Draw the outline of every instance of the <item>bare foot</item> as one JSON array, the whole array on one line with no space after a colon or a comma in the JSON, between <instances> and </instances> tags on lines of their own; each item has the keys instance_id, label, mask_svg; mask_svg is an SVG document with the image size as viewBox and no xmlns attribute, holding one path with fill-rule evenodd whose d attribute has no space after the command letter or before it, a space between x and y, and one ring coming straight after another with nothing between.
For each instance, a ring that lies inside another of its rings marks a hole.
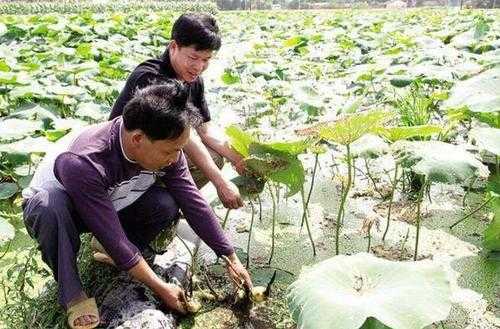
<instances>
[{"instance_id":1,"label":"bare foot","mask_svg":"<svg viewBox=\"0 0 500 329\"><path fill-rule=\"evenodd\" d=\"M91 325L97 323L98 319L98 318L93 315L84 315L77 318L73 321L73 325L76 326L84 326ZM88 296L84 293L83 292L81 296L74 299L70 302L68 303L67 308L69 309L70 307L75 305L88 298Z\"/></svg>"},{"instance_id":2,"label":"bare foot","mask_svg":"<svg viewBox=\"0 0 500 329\"><path fill-rule=\"evenodd\" d=\"M113 260L107 254L99 252L95 252L93 255L94 259L99 262L105 263L114 266L116 266Z\"/></svg>"}]
</instances>

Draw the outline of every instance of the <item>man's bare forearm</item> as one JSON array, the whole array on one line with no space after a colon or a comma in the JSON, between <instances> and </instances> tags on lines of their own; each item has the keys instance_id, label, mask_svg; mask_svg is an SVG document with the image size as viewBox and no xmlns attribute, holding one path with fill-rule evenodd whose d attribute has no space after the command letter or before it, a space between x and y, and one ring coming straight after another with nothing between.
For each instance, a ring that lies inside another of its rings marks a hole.
<instances>
[{"instance_id":1,"label":"man's bare forearm","mask_svg":"<svg viewBox=\"0 0 500 329\"><path fill-rule=\"evenodd\" d=\"M189 158L194 164L204 174L207 179L213 183L216 187L223 183L224 179L221 172L213 160L209 152L206 147L200 139L192 134L188 143L184 148L185 153L187 154Z\"/></svg>"},{"instance_id":2,"label":"man's bare forearm","mask_svg":"<svg viewBox=\"0 0 500 329\"><path fill-rule=\"evenodd\" d=\"M141 282L150 288L154 293L160 294L161 290L165 283L162 279L160 279L154 271L150 267L142 257L141 257L138 263L128 270L128 273L135 279Z\"/></svg>"},{"instance_id":3,"label":"man's bare forearm","mask_svg":"<svg viewBox=\"0 0 500 329\"><path fill-rule=\"evenodd\" d=\"M210 123L206 123L203 127L199 128L197 131L203 143L225 158L229 160L231 163L235 164L241 160L242 156L232 149L224 135L220 133L217 127L216 127Z\"/></svg>"}]
</instances>

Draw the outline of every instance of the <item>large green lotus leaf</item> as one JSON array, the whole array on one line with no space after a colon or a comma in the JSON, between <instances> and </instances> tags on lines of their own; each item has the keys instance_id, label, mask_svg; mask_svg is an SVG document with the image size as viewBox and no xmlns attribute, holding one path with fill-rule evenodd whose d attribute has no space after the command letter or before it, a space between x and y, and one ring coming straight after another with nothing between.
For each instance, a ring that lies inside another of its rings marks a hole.
<instances>
[{"instance_id":1,"label":"large green lotus leaf","mask_svg":"<svg viewBox=\"0 0 500 329\"><path fill-rule=\"evenodd\" d=\"M8 72L0 71L0 83L2 84L15 85L26 85L30 83L31 79L25 72Z\"/></svg>"},{"instance_id":2,"label":"large green lotus leaf","mask_svg":"<svg viewBox=\"0 0 500 329\"><path fill-rule=\"evenodd\" d=\"M235 84L240 82L240 78L238 74L231 69L225 69L223 74L221 75L221 79L225 84L230 85Z\"/></svg>"},{"instance_id":3,"label":"large green lotus leaf","mask_svg":"<svg viewBox=\"0 0 500 329\"><path fill-rule=\"evenodd\" d=\"M102 105L91 102L87 102L78 104L75 114L76 116L84 118L88 118L95 121L102 121L106 119L109 115L109 110Z\"/></svg>"},{"instance_id":4,"label":"large green lotus leaf","mask_svg":"<svg viewBox=\"0 0 500 329\"><path fill-rule=\"evenodd\" d=\"M394 142L399 140L412 138L415 137L427 137L441 133L443 127L436 125L422 125L418 126L413 126L391 127L381 127L376 129L376 133L385 138L390 142Z\"/></svg>"},{"instance_id":5,"label":"large green lotus leaf","mask_svg":"<svg viewBox=\"0 0 500 329\"><path fill-rule=\"evenodd\" d=\"M430 261L408 262L395 262L382 259L366 253L360 253L352 256L341 255L330 258L302 271L298 278L288 289L288 302L291 313L299 328L316 329L340 328L345 329L358 329L371 317L392 328L419 329L447 318L451 308L450 296L451 292L450 285L442 268Z\"/></svg>"},{"instance_id":6,"label":"large green lotus leaf","mask_svg":"<svg viewBox=\"0 0 500 329\"><path fill-rule=\"evenodd\" d=\"M47 87L47 91L48 91L53 94L63 96L74 96L81 95L86 93L85 89L78 86L66 86L55 85Z\"/></svg>"},{"instance_id":7,"label":"large green lotus leaf","mask_svg":"<svg viewBox=\"0 0 500 329\"><path fill-rule=\"evenodd\" d=\"M244 157L249 157L249 148L250 144L256 141L253 136L243 131L236 125L230 125L225 130L226 134L229 138L231 146L239 153Z\"/></svg>"},{"instance_id":8,"label":"large green lotus leaf","mask_svg":"<svg viewBox=\"0 0 500 329\"><path fill-rule=\"evenodd\" d=\"M39 137L31 138L33 137L28 137L21 140L14 142L6 144L0 144L0 152L3 152L11 154L18 154L41 153L46 153L56 147L56 144L49 141L44 137Z\"/></svg>"},{"instance_id":9,"label":"large green lotus leaf","mask_svg":"<svg viewBox=\"0 0 500 329\"><path fill-rule=\"evenodd\" d=\"M451 43L449 44L458 49L462 49L471 47L478 42L478 40L475 36L474 30L471 30L464 32L453 37Z\"/></svg>"},{"instance_id":10,"label":"large green lotus leaf","mask_svg":"<svg viewBox=\"0 0 500 329\"><path fill-rule=\"evenodd\" d=\"M50 95L46 92L46 88L37 82L33 80L29 85L23 86L18 86L11 89L9 93L9 96L14 99L35 97L46 98L53 98L56 96Z\"/></svg>"},{"instance_id":11,"label":"large green lotus leaf","mask_svg":"<svg viewBox=\"0 0 500 329\"><path fill-rule=\"evenodd\" d=\"M249 148L250 156L245 161L248 167L254 174L267 179L287 185L289 189L289 196L294 194L300 191L305 180L305 175L303 165L296 155L274 149L268 145L256 143L252 143Z\"/></svg>"},{"instance_id":12,"label":"large green lotus leaf","mask_svg":"<svg viewBox=\"0 0 500 329\"><path fill-rule=\"evenodd\" d=\"M35 104L29 104L18 109L10 114L9 118L15 118L33 120L43 120L54 121L58 118L54 113L47 109L39 105Z\"/></svg>"},{"instance_id":13,"label":"large green lotus leaf","mask_svg":"<svg viewBox=\"0 0 500 329\"><path fill-rule=\"evenodd\" d=\"M0 218L0 246L4 244L6 242L14 238L15 232L15 230L13 226L6 220L2 218Z\"/></svg>"},{"instance_id":14,"label":"large green lotus leaf","mask_svg":"<svg viewBox=\"0 0 500 329\"><path fill-rule=\"evenodd\" d=\"M42 121L34 121L22 119L13 118L0 121L0 139L5 141L19 139L31 134L38 130L42 129L43 125Z\"/></svg>"},{"instance_id":15,"label":"large green lotus leaf","mask_svg":"<svg viewBox=\"0 0 500 329\"><path fill-rule=\"evenodd\" d=\"M443 104L445 108L453 108L466 107L474 112L495 112L500 111L500 95L499 91L500 81L500 67L495 67L497 68L490 69L467 80L457 82L453 88L451 89L450 96Z\"/></svg>"},{"instance_id":16,"label":"large green lotus leaf","mask_svg":"<svg viewBox=\"0 0 500 329\"><path fill-rule=\"evenodd\" d=\"M366 159L374 159L379 157L389 152L389 146L380 137L370 134L366 134L361 137L357 140L351 144L351 152L352 156L356 158L358 157Z\"/></svg>"},{"instance_id":17,"label":"large green lotus leaf","mask_svg":"<svg viewBox=\"0 0 500 329\"><path fill-rule=\"evenodd\" d=\"M475 156L459 146L454 145L438 141L397 141L392 145L392 149L397 162L402 166L410 169L418 174L425 175L429 181L453 184L460 184L473 177L479 177L486 178L489 174L488 168L479 161Z\"/></svg>"},{"instance_id":18,"label":"large green lotus leaf","mask_svg":"<svg viewBox=\"0 0 500 329\"><path fill-rule=\"evenodd\" d=\"M0 200L8 199L9 198L16 194L19 189L18 185L15 183L0 183Z\"/></svg>"},{"instance_id":19,"label":"large green lotus leaf","mask_svg":"<svg viewBox=\"0 0 500 329\"><path fill-rule=\"evenodd\" d=\"M293 84L293 92L292 94L294 99L300 104L301 108L307 112L310 115L314 116L319 115L320 111L324 106L324 104L322 100L322 96L309 84L300 83L302 84Z\"/></svg>"},{"instance_id":20,"label":"large green lotus leaf","mask_svg":"<svg viewBox=\"0 0 500 329\"><path fill-rule=\"evenodd\" d=\"M476 128L472 129L469 133L469 137L481 150L485 150L497 156L500 156L500 129L494 128L485 127L483 128Z\"/></svg>"},{"instance_id":21,"label":"large green lotus leaf","mask_svg":"<svg viewBox=\"0 0 500 329\"><path fill-rule=\"evenodd\" d=\"M319 127L319 136L324 139L344 145L350 144L358 139L365 134L370 132L392 118L394 114L384 111L370 111L372 112L360 113L351 115L337 121Z\"/></svg>"},{"instance_id":22,"label":"large green lotus leaf","mask_svg":"<svg viewBox=\"0 0 500 329\"><path fill-rule=\"evenodd\" d=\"M277 151L286 153L290 155L298 155L304 153L313 143L313 139L307 139L303 140L287 142L281 142L261 143L264 145L272 149Z\"/></svg>"},{"instance_id":23,"label":"large green lotus leaf","mask_svg":"<svg viewBox=\"0 0 500 329\"><path fill-rule=\"evenodd\" d=\"M500 200L498 197L495 201L494 208L495 215L492 221L486 229L484 233L483 246L489 250L496 251L500 251Z\"/></svg>"},{"instance_id":24,"label":"large green lotus leaf","mask_svg":"<svg viewBox=\"0 0 500 329\"><path fill-rule=\"evenodd\" d=\"M259 194L263 191L265 184L265 180L261 178L253 176L238 176L230 180L238 187L238 188L241 195L246 197L255 195Z\"/></svg>"},{"instance_id":25,"label":"large green lotus leaf","mask_svg":"<svg viewBox=\"0 0 500 329\"><path fill-rule=\"evenodd\" d=\"M267 176L268 178L276 182L281 183L285 185L289 188L287 196L292 196L300 191L305 181L305 172L301 161L296 158L293 159L290 159L289 165L283 170L273 172Z\"/></svg>"}]
</instances>

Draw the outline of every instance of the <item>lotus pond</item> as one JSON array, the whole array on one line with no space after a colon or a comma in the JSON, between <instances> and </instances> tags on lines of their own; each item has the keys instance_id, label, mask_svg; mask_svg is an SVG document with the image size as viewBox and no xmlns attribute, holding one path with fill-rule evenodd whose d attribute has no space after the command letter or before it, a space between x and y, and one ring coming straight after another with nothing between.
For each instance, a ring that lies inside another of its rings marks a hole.
<instances>
[{"instance_id":1,"label":"lotus pond","mask_svg":"<svg viewBox=\"0 0 500 329\"><path fill-rule=\"evenodd\" d=\"M425 9L400 11L370 10L217 13L223 36L223 46L204 75L209 109L235 149L242 154L253 176L240 178L228 165L223 171L239 186L247 201L243 209L228 212L219 204L212 186L204 190L258 285L266 285L276 273L269 300L244 312L207 295L208 284L220 294L231 294L230 287L212 253L203 244L197 254L199 289L193 293L203 302L199 313L180 320L179 328L500 328L500 11ZM172 24L178 13L128 12L0 16L0 207L1 319L4 327L49 328L65 323L54 299L46 301L50 276L22 223L20 190L28 184L38 163L68 132L105 120L130 71L143 60L161 54ZM86 264L82 271L94 272L94 264Z\"/></svg>"}]
</instances>

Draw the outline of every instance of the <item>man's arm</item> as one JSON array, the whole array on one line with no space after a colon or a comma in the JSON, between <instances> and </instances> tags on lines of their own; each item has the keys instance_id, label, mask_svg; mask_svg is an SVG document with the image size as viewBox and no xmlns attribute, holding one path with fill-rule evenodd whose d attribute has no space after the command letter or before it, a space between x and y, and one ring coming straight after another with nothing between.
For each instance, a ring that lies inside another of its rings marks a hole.
<instances>
[{"instance_id":1,"label":"man's arm","mask_svg":"<svg viewBox=\"0 0 500 329\"><path fill-rule=\"evenodd\" d=\"M99 174L86 160L72 153L64 153L57 158L54 173L72 200L78 214L82 219L84 223L102 245L118 268L125 270L136 279L143 283L159 296L168 307L185 314L182 304L183 293L182 289L174 285L168 284L158 277L144 260L137 247L128 240L114 208Z\"/></svg>"},{"instance_id":2,"label":"man's arm","mask_svg":"<svg viewBox=\"0 0 500 329\"><path fill-rule=\"evenodd\" d=\"M252 283L248 273L241 264L230 242L226 236L219 223L215 214L194 183L188 168L186 159L183 153L181 153L177 162L164 170L165 174L162 178L168 191L169 191L186 218L187 221L196 234L219 256L227 256L232 263L236 271L228 269L229 275L239 281L239 278L243 279L250 288Z\"/></svg>"},{"instance_id":3,"label":"man's arm","mask_svg":"<svg viewBox=\"0 0 500 329\"><path fill-rule=\"evenodd\" d=\"M243 206L243 202L236 186L222 175L222 173L213 160L204 144L202 142L199 137L195 136L195 134L191 134L189 143L183 148L190 159L214 185L216 187L219 197L226 208L232 209L236 209Z\"/></svg>"},{"instance_id":4,"label":"man's arm","mask_svg":"<svg viewBox=\"0 0 500 329\"><path fill-rule=\"evenodd\" d=\"M197 130L198 134L204 144L213 149L219 154L229 160L236 169L240 175L244 173L245 168L244 166L243 157L237 152L231 148L225 136L221 133L219 128L215 126L210 122L204 122Z\"/></svg>"}]
</instances>

